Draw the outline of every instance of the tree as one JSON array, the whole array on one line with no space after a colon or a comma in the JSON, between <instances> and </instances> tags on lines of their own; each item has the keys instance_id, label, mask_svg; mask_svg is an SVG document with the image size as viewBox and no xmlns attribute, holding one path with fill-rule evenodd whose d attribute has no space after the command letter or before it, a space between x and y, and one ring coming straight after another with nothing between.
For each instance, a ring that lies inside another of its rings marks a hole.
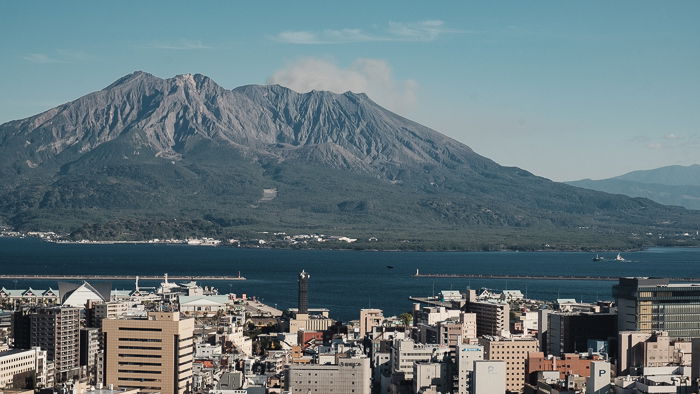
<instances>
[{"instance_id":1,"label":"tree","mask_svg":"<svg viewBox=\"0 0 700 394\"><path fill-rule=\"evenodd\" d=\"M412 324L413 320L413 315L410 313L401 313L403 314L399 315L399 318L404 325L404 326L406 329Z\"/></svg>"}]
</instances>

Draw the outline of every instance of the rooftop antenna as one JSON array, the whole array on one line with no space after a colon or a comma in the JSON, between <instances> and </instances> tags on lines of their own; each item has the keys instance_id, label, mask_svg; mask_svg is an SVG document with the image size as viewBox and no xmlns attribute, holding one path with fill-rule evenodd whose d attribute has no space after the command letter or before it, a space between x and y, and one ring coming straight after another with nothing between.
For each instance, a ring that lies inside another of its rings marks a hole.
<instances>
[{"instance_id":1,"label":"rooftop antenna","mask_svg":"<svg viewBox=\"0 0 700 394\"><path fill-rule=\"evenodd\" d=\"M435 297L435 282L433 279L432 286L432 296Z\"/></svg>"},{"instance_id":2,"label":"rooftop antenna","mask_svg":"<svg viewBox=\"0 0 700 394\"><path fill-rule=\"evenodd\" d=\"M135 279L135 288L136 292L140 292L139 287L139 276L137 275Z\"/></svg>"}]
</instances>

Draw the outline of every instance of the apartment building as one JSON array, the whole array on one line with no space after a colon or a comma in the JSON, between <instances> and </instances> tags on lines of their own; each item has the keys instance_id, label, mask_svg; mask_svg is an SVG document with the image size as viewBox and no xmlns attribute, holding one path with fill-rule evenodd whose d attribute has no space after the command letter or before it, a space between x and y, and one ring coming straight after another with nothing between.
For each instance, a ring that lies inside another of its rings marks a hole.
<instances>
[{"instance_id":1,"label":"apartment building","mask_svg":"<svg viewBox=\"0 0 700 394\"><path fill-rule=\"evenodd\" d=\"M487 336L479 339L479 344L484 347L484 356L485 360L497 361L501 360L506 362L506 386L508 390L515 391L521 391L525 383L525 364L529 353L538 351L538 341L534 338L506 338Z\"/></svg>"}]
</instances>

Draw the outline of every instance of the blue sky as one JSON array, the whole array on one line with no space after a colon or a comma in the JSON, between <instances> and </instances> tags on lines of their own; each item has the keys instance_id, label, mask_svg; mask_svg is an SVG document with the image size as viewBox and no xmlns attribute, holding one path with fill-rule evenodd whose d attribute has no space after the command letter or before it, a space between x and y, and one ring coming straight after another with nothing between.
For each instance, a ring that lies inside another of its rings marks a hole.
<instances>
[{"instance_id":1,"label":"blue sky","mask_svg":"<svg viewBox=\"0 0 700 394\"><path fill-rule=\"evenodd\" d=\"M382 105L450 136L502 164L516 166L556 180L611 177L631 170L700 162L700 1L651 2L637 1L440 2L164 2L58 2L0 1L0 122L26 117L103 87L133 70L143 70L164 78L183 73L202 73L229 89L245 84L276 82L301 91L312 89L365 91Z\"/></svg>"}]
</instances>

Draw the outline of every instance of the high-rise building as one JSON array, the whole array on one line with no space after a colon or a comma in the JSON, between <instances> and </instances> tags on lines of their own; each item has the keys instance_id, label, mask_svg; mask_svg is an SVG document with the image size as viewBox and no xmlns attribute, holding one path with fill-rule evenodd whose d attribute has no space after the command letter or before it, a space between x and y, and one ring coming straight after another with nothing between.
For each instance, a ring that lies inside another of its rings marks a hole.
<instances>
[{"instance_id":1,"label":"high-rise building","mask_svg":"<svg viewBox=\"0 0 700 394\"><path fill-rule=\"evenodd\" d=\"M506 385L508 390L515 391L521 391L525 383L525 364L528 354L532 352L536 352L538 348L538 341L534 338L503 338L486 336L479 339L479 344L484 347L484 358L487 360L501 360L506 362Z\"/></svg>"},{"instance_id":2,"label":"high-rise building","mask_svg":"<svg viewBox=\"0 0 700 394\"><path fill-rule=\"evenodd\" d=\"M308 283L310 275L303 270L299 275L298 282L298 314L308 314L308 309L309 305L308 298Z\"/></svg>"},{"instance_id":3,"label":"high-rise building","mask_svg":"<svg viewBox=\"0 0 700 394\"><path fill-rule=\"evenodd\" d=\"M456 363L456 377L454 381L456 388L453 392L460 394L470 394L472 390L472 384L475 361L483 360L484 356L484 351L482 346L461 344L456 347L455 361Z\"/></svg>"},{"instance_id":4,"label":"high-rise building","mask_svg":"<svg viewBox=\"0 0 700 394\"><path fill-rule=\"evenodd\" d=\"M700 338L700 284L694 283L670 283L669 279L651 278L620 278L618 284L614 286L613 291L618 309L618 331L640 331L649 333L655 331L666 331L671 338L681 338L687 340L694 338Z\"/></svg>"},{"instance_id":5,"label":"high-rise building","mask_svg":"<svg viewBox=\"0 0 700 394\"><path fill-rule=\"evenodd\" d=\"M98 328L88 328L80 328L80 366L84 368L85 374L89 379L90 383L95 384L97 383L96 377L98 374L97 368L101 368L103 366L98 364L98 357L101 347L100 333Z\"/></svg>"},{"instance_id":6,"label":"high-rise building","mask_svg":"<svg viewBox=\"0 0 700 394\"><path fill-rule=\"evenodd\" d=\"M124 389L139 389L145 392L184 393L191 391L192 372L194 319L180 319L179 312L149 312L147 319L103 319L104 350L105 354L104 383Z\"/></svg>"},{"instance_id":7,"label":"high-rise building","mask_svg":"<svg viewBox=\"0 0 700 394\"><path fill-rule=\"evenodd\" d=\"M508 332L510 323L510 309L508 303L499 302L475 301L466 303L467 312L476 313L476 322L477 334L480 336L484 335L499 336L503 335Z\"/></svg>"},{"instance_id":8,"label":"high-rise building","mask_svg":"<svg viewBox=\"0 0 700 394\"><path fill-rule=\"evenodd\" d=\"M44 307L35 309L30 315L30 347L39 347L47 352L47 359L54 362L54 368L57 382L63 382L79 375L80 348L79 343L80 315L80 309L71 307Z\"/></svg>"}]
</instances>

